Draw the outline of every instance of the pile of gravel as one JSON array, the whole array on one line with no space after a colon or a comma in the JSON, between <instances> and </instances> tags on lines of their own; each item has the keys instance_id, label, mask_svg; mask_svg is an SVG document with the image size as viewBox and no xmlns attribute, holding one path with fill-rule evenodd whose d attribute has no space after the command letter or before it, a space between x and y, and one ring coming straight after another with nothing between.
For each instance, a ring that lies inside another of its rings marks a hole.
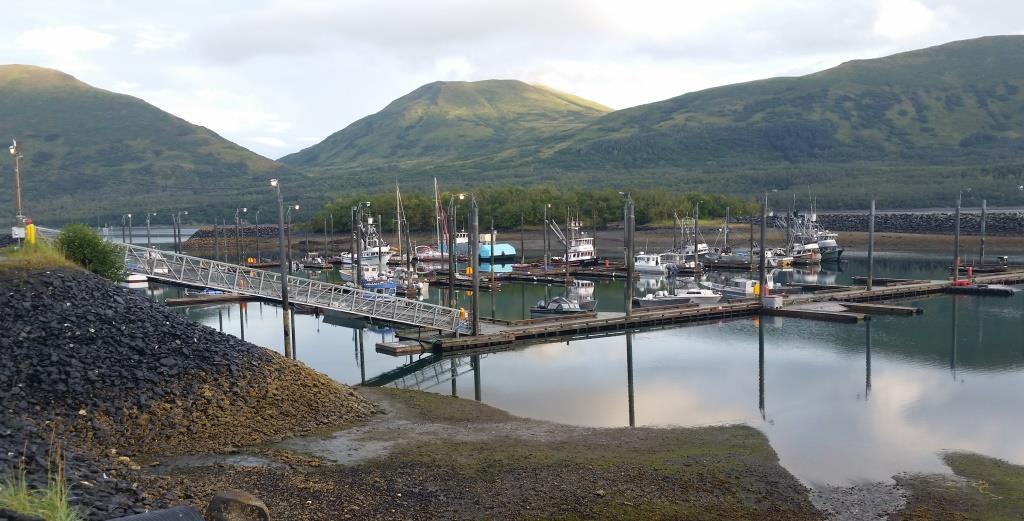
<instances>
[{"instance_id":1,"label":"pile of gravel","mask_svg":"<svg viewBox=\"0 0 1024 521\"><path fill-rule=\"evenodd\" d=\"M362 420L377 412L376 406L326 376L268 350L192 322L177 313L89 273L75 270L0 273L0 399L4 409L0 423L0 469L11 469L24 459L31 482L44 483L52 440L59 440L68 457L70 479L76 502L91 511L94 519L103 519L151 506L128 481L147 456L211 452L284 439Z\"/></svg>"}]
</instances>

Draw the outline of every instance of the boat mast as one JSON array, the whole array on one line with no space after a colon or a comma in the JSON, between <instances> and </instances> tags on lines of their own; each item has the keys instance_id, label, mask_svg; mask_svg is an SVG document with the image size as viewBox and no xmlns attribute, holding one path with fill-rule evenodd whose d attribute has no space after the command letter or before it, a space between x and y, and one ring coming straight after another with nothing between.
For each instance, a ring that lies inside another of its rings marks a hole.
<instances>
[{"instance_id":1,"label":"boat mast","mask_svg":"<svg viewBox=\"0 0 1024 521\"><path fill-rule=\"evenodd\" d=\"M729 233L730 211L730 207L726 207L726 213L724 227L723 247L728 249L729 244L728 237Z\"/></svg>"},{"instance_id":2,"label":"boat mast","mask_svg":"<svg viewBox=\"0 0 1024 521\"><path fill-rule=\"evenodd\" d=\"M396 216L397 230L398 252L399 260L402 256L402 204L399 185L396 178Z\"/></svg>"},{"instance_id":3,"label":"boat mast","mask_svg":"<svg viewBox=\"0 0 1024 521\"><path fill-rule=\"evenodd\" d=\"M435 230L436 242L439 252L443 251L441 240L441 209L439 199L438 184L435 176L434 181L435 216Z\"/></svg>"}]
</instances>

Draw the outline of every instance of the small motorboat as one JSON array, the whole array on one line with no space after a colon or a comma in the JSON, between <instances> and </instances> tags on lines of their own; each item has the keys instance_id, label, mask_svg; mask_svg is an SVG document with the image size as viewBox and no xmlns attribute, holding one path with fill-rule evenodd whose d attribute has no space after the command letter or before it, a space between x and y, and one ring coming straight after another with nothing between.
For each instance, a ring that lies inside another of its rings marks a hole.
<instances>
[{"instance_id":1,"label":"small motorboat","mask_svg":"<svg viewBox=\"0 0 1024 521\"><path fill-rule=\"evenodd\" d=\"M723 298L722 294L716 291L708 289L703 289L694 288L678 290L673 294L663 290L645 296L641 298L633 298L633 305L640 308L647 308L693 304L713 304L718 302Z\"/></svg>"},{"instance_id":2,"label":"small motorboat","mask_svg":"<svg viewBox=\"0 0 1024 521\"><path fill-rule=\"evenodd\" d=\"M534 306L530 308L531 315L569 315L583 313L587 312L580 307L579 303L564 297L555 297L547 301L541 300Z\"/></svg>"}]
</instances>

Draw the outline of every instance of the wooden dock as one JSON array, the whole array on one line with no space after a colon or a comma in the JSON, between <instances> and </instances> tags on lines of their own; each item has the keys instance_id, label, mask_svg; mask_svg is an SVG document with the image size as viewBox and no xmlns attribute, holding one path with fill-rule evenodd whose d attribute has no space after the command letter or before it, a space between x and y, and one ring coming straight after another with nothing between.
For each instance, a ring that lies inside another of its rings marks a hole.
<instances>
[{"instance_id":1,"label":"wooden dock","mask_svg":"<svg viewBox=\"0 0 1024 521\"><path fill-rule=\"evenodd\" d=\"M487 348L512 343L533 342L556 338L576 338L606 334L629 329L721 320L759 314L848 323L854 323L870 319L873 314L915 315L921 313L921 308L877 303L879 302L944 294L952 287L951 281L900 280L891 285L868 290L865 286L834 286L809 294L785 296L783 308L776 310L761 309L759 301L751 299L710 306L634 309L632 314L604 312L579 316L521 320L481 320L480 335L438 335L436 331L416 330L405 330L395 333L400 341L412 340L442 352ZM975 277L976 284L1024 284L1024 270ZM385 349L400 349L396 344Z\"/></svg>"}]
</instances>

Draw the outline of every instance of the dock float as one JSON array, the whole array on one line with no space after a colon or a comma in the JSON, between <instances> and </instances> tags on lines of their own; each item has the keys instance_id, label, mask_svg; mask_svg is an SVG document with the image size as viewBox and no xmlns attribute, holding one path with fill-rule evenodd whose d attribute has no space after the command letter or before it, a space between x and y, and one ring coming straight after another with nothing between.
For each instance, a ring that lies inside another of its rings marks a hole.
<instances>
[{"instance_id":1,"label":"dock float","mask_svg":"<svg viewBox=\"0 0 1024 521\"><path fill-rule=\"evenodd\" d=\"M994 284L976 284L978 285L952 286L946 288L946 293L989 296L1014 296L1018 291L1017 289L1009 286Z\"/></svg>"},{"instance_id":2,"label":"dock float","mask_svg":"<svg viewBox=\"0 0 1024 521\"><path fill-rule=\"evenodd\" d=\"M179 298L169 298L164 301L165 305L169 307L177 307L209 304L233 302L240 302L258 300L256 297L234 293L227 293L223 294L198 295Z\"/></svg>"},{"instance_id":3,"label":"dock float","mask_svg":"<svg viewBox=\"0 0 1024 521\"><path fill-rule=\"evenodd\" d=\"M878 304L847 302L838 302L841 306L851 311L872 314L914 315L923 313L923 309L918 307L902 306Z\"/></svg>"},{"instance_id":4,"label":"dock float","mask_svg":"<svg viewBox=\"0 0 1024 521\"><path fill-rule=\"evenodd\" d=\"M870 319L870 315L858 313L799 307L794 308L764 309L763 313L768 315L834 322L843 323L859 323Z\"/></svg>"},{"instance_id":5,"label":"dock float","mask_svg":"<svg viewBox=\"0 0 1024 521\"><path fill-rule=\"evenodd\" d=\"M416 340L401 340L392 342L380 342L376 344L375 349L377 352L394 356L423 353L425 350L423 343Z\"/></svg>"}]
</instances>

